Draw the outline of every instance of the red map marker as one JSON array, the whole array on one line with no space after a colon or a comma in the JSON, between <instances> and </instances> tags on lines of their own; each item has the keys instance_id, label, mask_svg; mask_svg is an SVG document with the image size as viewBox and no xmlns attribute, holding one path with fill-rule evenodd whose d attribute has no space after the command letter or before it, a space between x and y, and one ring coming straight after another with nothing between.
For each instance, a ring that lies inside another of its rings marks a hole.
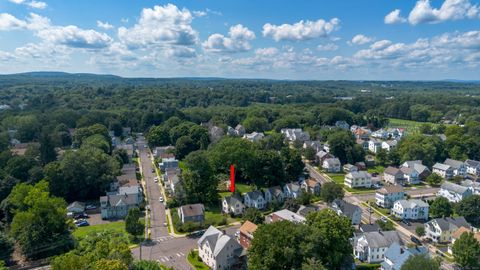
<instances>
[{"instance_id":1,"label":"red map marker","mask_svg":"<svg viewBox=\"0 0 480 270\"><path fill-rule=\"evenodd\" d=\"M232 165L234 164L230 165L230 191L233 193L235 190L235 178L234 165Z\"/></svg>"}]
</instances>

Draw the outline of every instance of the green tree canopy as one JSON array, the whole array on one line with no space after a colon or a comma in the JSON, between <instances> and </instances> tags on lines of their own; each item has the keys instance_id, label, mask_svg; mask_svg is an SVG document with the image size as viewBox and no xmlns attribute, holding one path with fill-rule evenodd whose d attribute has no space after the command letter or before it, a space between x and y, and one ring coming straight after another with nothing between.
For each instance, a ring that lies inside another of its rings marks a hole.
<instances>
[{"instance_id":1,"label":"green tree canopy","mask_svg":"<svg viewBox=\"0 0 480 270\"><path fill-rule=\"evenodd\" d=\"M437 197L431 204L429 209L429 213L432 218L449 217L451 216L453 212L453 208L451 203L444 197Z\"/></svg>"},{"instance_id":2,"label":"green tree canopy","mask_svg":"<svg viewBox=\"0 0 480 270\"><path fill-rule=\"evenodd\" d=\"M320 192L320 196L322 200L328 203L332 202L336 199L342 199L344 195L343 187L339 185L334 182L326 182L322 187Z\"/></svg>"},{"instance_id":3,"label":"green tree canopy","mask_svg":"<svg viewBox=\"0 0 480 270\"><path fill-rule=\"evenodd\" d=\"M400 270L416 270L420 269L425 270L440 270L440 264L435 260L430 258L426 255L415 255L409 257L402 266Z\"/></svg>"},{"instance_id":4,"label":"green tree canopy","mask_svg":"<svg viewBox=\"0 0 480 270\"><path fill-rule=\"evenodd\" d=\"M480 225L480 196L478 195L473 195L471 196L466 198L461 201L457 204L456 203L455 211L459 216L463 216L470 224L476 227Z\"/></svg>"},{"instance_id":5,"label":"green tree canopy","mask_svg":"<svg viewBox=\"0 0 480 270\"><path fill-rule=\"evenodd\" d=\"M476 269L480 269L480 243L475 237L473 233L469 232L465 232L455 241L452 248L452 252L456 263L460 265L464 269L469 269L473 270Z\"/></svg>"}]
</instances>

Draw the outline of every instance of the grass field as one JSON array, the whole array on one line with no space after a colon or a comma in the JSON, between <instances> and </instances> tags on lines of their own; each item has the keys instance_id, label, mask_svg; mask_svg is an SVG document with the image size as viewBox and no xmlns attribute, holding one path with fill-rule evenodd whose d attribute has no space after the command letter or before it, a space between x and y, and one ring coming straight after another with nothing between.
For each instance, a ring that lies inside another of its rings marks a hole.
<instances>
[{"instance_id":1,"label":"grass field","mask_svg":"<svg viewBox=\"0 0 480 270\"><path fill-rule=\"evenodd\" d=\"M190 251L187 257L188 262L192 265L194 269L199 270L208 270L210 269L206 264L202 262L198 254L198 251Z\"/></svg>"},{"instance_id":2,"label":"grass field","mask_svg":"<svg viewBox=\"0 0 480 270\"><path fill-rule=\"evenodd\" d=\"M245 184L240 183L236 183L235 186L235 190L238 191L243 194L249 192L253 190L253 186ZM222 198L228 196L230 196L232 193L228 191L222 191L224 192L219 192L219 194L221 197Z\"/></svg>"},{"instance_id":3,"label":"grass field","mask_svg":"<svg viewBox=\"0 0 480 270\"><path fill-rule=\"evenodd\" d=\"M342 185L344 184L344 180L345 176L344 174L337 174L329 173L328 175L332 180L338 184Z\"/></svg>"},{"instance_id":4,"label":"grass field","mask_svg":"<svg viewBox=\"0 0 480 270\"><path fill-rule=\"evenodd\" d=\"M399 119L393 118L389 118L389 121L388 128L404 128L408 131L413 133L418 132L419 128L422 124L429 124L433 126L435 126L439 125L439 124L428 122L421 122L409 120Z\"/></svg>"},{"instance_id":5,"label":"grass field","mask_svg":"<svg viewBox=\"0 0 480 270\"><path fill-rule=\"evenodd\" d=\"M384 172L385 168L386 167L381 166L377 165L379 166L372 167L367 169L368 173L372 174L373 173L382 174Z\"/></svg>"},{"instance_id":6,"label":"grass field","mask_svg":"<svg viewBox=\"0 0 480 270\"><path fill-rule=\"evenodd\" d=\"M104 224L94 225L82 227L78 227L73 233L74 237L78 238L82 238L91 233L96 232L100 232L106 230L111 230L117 232L125 233L126 235L125 226L125 222L123 221L118 221L116 222L112 222Z\"/></svg>"}]
</instances>

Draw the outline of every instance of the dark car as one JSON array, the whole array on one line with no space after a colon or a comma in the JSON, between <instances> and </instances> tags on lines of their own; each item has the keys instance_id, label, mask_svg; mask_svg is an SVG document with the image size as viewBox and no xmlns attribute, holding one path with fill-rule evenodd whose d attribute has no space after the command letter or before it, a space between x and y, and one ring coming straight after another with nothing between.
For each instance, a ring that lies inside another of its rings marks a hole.
<instances>
[{"instance_id":1,"label":"dark car","mask_svg":"<svg viewBox=\"0 0 480 270\"><path fill-rule=\"evenodd\" d=\"M89 226L89 225L88 221L84 220L83 221L76 223L77 228L78 227Z\"/></svg>"},{"instance_id":2,"label":"dark car","mask_svg":"<svg viewBox=\"0 0 480 270\"><path fill-rule=\"evenodd\" d=\"M416 237L412 235L410 238L412 242L418 245L421 245L422 244L420 240Z\"/></svg>"},{"instance_id":3,"label":"dark car","mask_svg":"<svg viewBox=\"0 0 480 270\"><path fill-rule=\"evenodd\" d=\"M89 216L85 213L78 213L74 215L74 219L78 219L89 218Z\"/></svg>"},{"instance_id":4,"label":"dark car","mask_svg":"<svg viewBox=\"0 0 480 270\"><path fill-rule=\"evenodd\" d=\"M205 233L205 230L201 230L199 231L193 232L187 235L187 237L192 238L197 238L201 236Z\"/></svg>"}]
</instances>

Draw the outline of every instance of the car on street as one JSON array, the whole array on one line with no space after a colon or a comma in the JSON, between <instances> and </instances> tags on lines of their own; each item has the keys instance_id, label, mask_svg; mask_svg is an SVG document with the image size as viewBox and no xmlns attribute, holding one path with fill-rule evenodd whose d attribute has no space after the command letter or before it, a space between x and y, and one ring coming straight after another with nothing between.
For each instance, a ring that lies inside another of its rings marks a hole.
<instances>
[{"instance_id":1,"label":"car on street","mask_svg":"<svg viewBox=\"0 0 480 270\"><path fill-rule=\"evenodd\" d=\"M410 240L411 238L411 241L418 245L422 245L421 241L416 237L412 235L411 234Z\"/></svg>"},{"instance_id":2,"label":"car on street","mask_svg":"<svg viewBox=\"0 0 480 270\"><path fill-rule=\"evenodd\" d=\"M89 225L88 221L84 220L81 221L77 223L75 223L77 227L80 227L89 226Z\"/></svg>"},{"instance_id":3,"label":"car on street","mask_svg":"<svg viewBox=\"0 0 480 270\"><path fill-rule=\"evenodd\" d=\"M383 222L386 223L387 222L387 218L383 216L379 219Z\"/></svg>"},{"instance_id":4,"label":"car on street","mask_svg":"<svg viewBox=\"0 0 480 270\"><path fill-rule=\"evenodd\" d=\"M78 220L79 219L89 218L89 216L85 213L78 213L73 215L74 219Z\"/></svg>"},{"instance_id":5,"label":"car on street","mask_svg":"<svg viewBox=\"0 0 480 270\"><path fill-rule=\"evenodd\" d=\"M156 183L158 183L158 178L156 176L154 179L155 184Z\"/></svg>"},{"instance_id":6,"label":"car on street","mask_svg":"<svg viewBox=\"0 0 480 270\"><path fill-rule=\"evenodd\" d=\"M163 197L159 197L159 202L164 202L164 201Z\"/></svg>"},{"instance_id":7,"label":"car on street","mask_svg":"<svg viewBox=\"0 0 480 270\"><path fill-rule=\"evenodd\" d=\"M168 225L165 221L163 224L164 227L167 227Z\"/></svg>"},{"instance_id":8,"label":"car on street","mask_svg":"<svg viewBox=\"0 0 480 270\"><path fill-rule=\"evenodd\" d=\"M153 173L155 173L155 169L153 167L151 171Z\"/></svg>"},{"instance_id":9,"label":"car on street","mask_svg":"<svg viewBox=\"0 0 480 270\"><path fill-rule=\"evenodd\" d=\"M412 225L411 224L408 220L402 220L401 222L408 226Z\"/></svg>"}]
</instances>

